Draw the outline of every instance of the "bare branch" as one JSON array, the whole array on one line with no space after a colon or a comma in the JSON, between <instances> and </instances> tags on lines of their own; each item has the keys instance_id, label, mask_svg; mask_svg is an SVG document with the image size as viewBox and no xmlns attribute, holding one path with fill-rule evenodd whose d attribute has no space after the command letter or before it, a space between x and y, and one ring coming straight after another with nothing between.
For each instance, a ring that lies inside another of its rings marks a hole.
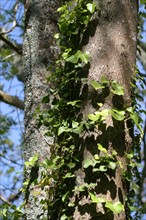
<instances>
[{"instance_id":1,"label":"bare branch","mask_svg":"<svg viewBox=\"0 0 146 220\"><path fill-rule=\"evenodd\" d=\"M8 104L16 107L20 109L24 110L24 101L20 100L17 96L11 96L4 92L0 90L0 101L2 101Z\"/></svg>"},{"instance_id":2,"label":"bare branch","mask_svg":"<svg viewBox=\"0 0 146 220\"><path fill-rule=\"evenodd\" d=\"M0 198L2 201L10 206L13 205L8 201L1 195L0 194Z\"/></svg>"},{"instance_id":3,"label":"bare branch","mask_svg":"<svg viewBox=\"0 0 146 220\"><path fill-rule=\"evenodd\" d=\"M19 54L22 55L22 48L16 44L10 41L6 36L2 35L0 35L0 39L4 42L11 48Z\"/></svg>"},{"instance_id":4,"label":"bare branch","mask_svg":"<svg viewBox=\"0 0 146 220\"><path fill-rule=\"evenodd\" d=\"M12 163L16 164L20 166L22 166L24 165L17 162L16 161L6 157L4 154L0 153L0 157L2 157L6 160ZM17 158L17 160L18 160L18 159Z\"/></svg>"},{"instance_id":5,"label":"bare branch","mask_svg":"<svg viewBox=\"0 0 146 220\"><path fill-rule=\"evenodd\" d=\"M8 202L13 202L19 198L22 193L22 191L18 191L18 193L16 194L10 195L8 199Z\"/></svg>"},{"instance_id":6,"label":"bare branch","mask_svg":"<svg viewBox=\"0 0 146 220\"><path fill-rule=\"evenodd\" d=\"M0 34L1 35L9 33L17 26L16 14L18 9L19 4L18 2L15 6L14 11L14 19L12 23L12 27L11 28L7 30L3 30Z\"/></svg>"}]
</instances>

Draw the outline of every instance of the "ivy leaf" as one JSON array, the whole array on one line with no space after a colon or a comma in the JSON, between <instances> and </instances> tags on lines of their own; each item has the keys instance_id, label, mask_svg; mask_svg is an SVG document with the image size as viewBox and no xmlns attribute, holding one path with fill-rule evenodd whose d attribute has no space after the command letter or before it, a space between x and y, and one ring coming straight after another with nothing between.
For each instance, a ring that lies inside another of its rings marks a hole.
<instances>
[{"instance_id":1,"label":"ivy leaf","mask_svg":"<svg viewBox=\"0 0 146 220\"><path fill-rule=\"evenodd\" d=\"M88 15L84 16L81 17L82 22L86 25L88 25L88 24L90 20L90 16Z\"/></svg>"},{"instance_id":2,"label":"ivy leaf","mask_svg":"<svg viewBox=\"0 0 146 220\"><path fill-rule=\"evenodd\" d=\"M79 124L79 122L73 121L72 124L72 128L77 128Z\"/></svg>"},{"instance_id":3,"label":"ivy leaf","mask_svg":"<svg viewBox=\"0 0 146 220\"><path fill-rule=\"evenodd\" d=\"M94 13L96 8L96 4L94 3L89 3L85 6L87 6L87 8L92 15Z\"/></svg>"},{"instance_id":4,"label":"ivy leaf","mask_svg":"<svg viewBox=\"0 0 146 220\"><path fill-rule=\"evenodd\" d=\"M98 143L98 150L99 150L107 154L107 152L106 148L102 147L102 145Z\"/></svg>"},{"instance_id":5,"label":"ivy leaf","mask_svg":"<svg viewBox=\"0 0 146 220\"><path fill-rule=\"evenodd\" d=\"M70 63L76 64L78 62L79 58L78 53L75 54L71 56L66 59L67 62L72 62Z\"/></svg>"},{"instance_id":6,"label":"ivy leaf","mask_svg":"<svg viewBox=\"0 0 146 220\"><path fill-rule=\"evenodd\" d=\"M88 114L88 119L90 119L91 121L95 121L94 122L99 120L100 116L100 112L95 112L95 114Z\"/></svg>"},{"instance_id":7,"label":"ivy leaf","mask_svg":"<svg viewBox=\"0 0 146 220\"><path fill-rule=\"evenodd\" d=\"M63 6L58 8L57 11L57 12L61 12L67 9L67 5L63 5Z\"/></svg>"},{"instance_id":8,"label":"ivy leaf","mask_svg":"<svg viewBox=\"0 0 146 220\"><path fill-rule=\"evenodd\" d=\"M72 49L71 48L67 48L69 49L66 49L62 55L62 56L64 59L65 60L68 58L69 54L70 53Z\"/></svg>"},{"instance_id":9,"label":"ivy leaf","mask_svg":"<svg viewBox=\"0 0 146 220\"><path fill-rule=\"evenodd\" d=\"M100 80L101 83L104 84L108 84L110 81L104 76L102 76Z\"/></svg>"},{"instance_id":10,"label":"ivy leaf","mask_svg":"<svg viewBox=\"0 0 146 220\"><path fill-rule=\"evenodd\" d=\"M35 156L29 158L29 161L26 161L25 164L26 167L33 166L35 165L38 160L38 154L33 155Z\"/></svg>"},{"instance_id":11,"label":"ivy leaf","mask_svg":"<svg viewBox=\"0 0 146 220\"><path fill-rule=\"evenodd\" d=\"M80 57L81 61L85 63L86 65L88 63L89 59L89 52L83 52L85 53L80 53Z\"/></svg>"},{"instance_id":12,"label":"ivy leaf","mask_svg":"<svg viewBox=\"0 0 146 220\"><path fill-rule=\"evenodd\" d=\"M109 110L108 109L104 109L100 112L101 118L101 120L104 121L107 117L109 114Z\"/></svg>"},{"instance_id":13,"label":"ivy leaf","mask_svg":"<svg viewBox=\"0 0 146 220\"><path fill-rule=\"evenodd\" d=\"M114 214L118 214L124 211L124 207L122 203L118 201L119 202L114 203L110 202L106 202L105 207L109 208Z\"/></svg>"},{"instance_id":14,"label":"ivy leaf","mask_svg":"<svg viewBox=\"0 0 146 220\"><path fill-rule=\"evenodd\" d=\"M124 87L123 86L119 84L114 80L113 82L112 80L112 89L111 89L113 93L120 96L120 95L124 95Z\"/></svg>"},{"instance_id":15,"label":"ivy leaf","mask_svg":"<svg viewBox=\"0 0 146 220\"><path fill-rule=\"evenodd\" d=\"M143 130L139 122L140 117L139 116L136 112L134 112L130 114L130 117L134 122L139 130L140 130L141 134L143 134Z\"/></svg>"},{"instance_id":16,"label":"ivy leaf","mask_svg":"<svg viewBox=\"0 0 146 220\"><path fill-rule=\"evenodd\" d=\"M89 167L90 166L94 167L96 164L96 160L93 158L86 158L83 162L83 166L85 169Z\"/></svg>"},{"instance_id":17,"label":"ivy leaf","mask_svg":"<svg viewBox=\"0 0 146 220\"><path fill-rule=\"evenodd\" d=\"M107 171L107 169L108 167L104 165L102 165L98 168L93 168L93 172L99 172L97 171L103 172ZM99 163L101 161L96 162Z\"/></svg>"},{"instance_id":18,"label":"ivy leaf","mask_svg":"<svg viewBox=\"0 0 146 220\"><path fill-rule=\"evenodd\" d=\"M91 193L89 193L92 201L92 203L104 203L105 201L105 199L101 197L98 197Z\"/></svg>"},{"instance_id":19,"label":"ivy leaf","mask_svg":"<svg viewBox=\"0 0 146 220\"><path fill-rule=\"evenodd\" d=\"M125 116L125 111L113 109L112 109L108 112L110 112L113 118L119 121L120 121L124 120Z\"/></svg>"},{"instance_id":20,"label":"ivy leaf","mask_svg":"<svg viewBox=\"0 0 146 220\"><path fill-rule=\"evenodd\" d=\"M41 162L41 165L48 169L51 168L55 167L55 163L53 163L53 161L46 158L43 162L42 164Z\"/></svg>"},{"instance_id":21,"label":"ivy leaf","mask_svg":"<svg viewBox=\"0 0 146 220\"><path fill-rule=\"evenodd\" d=\"M81 101L80 100L77 100L73 101L67 102L67 105L76 106L76 107L80 107L80 106Z\"/></svg>"},{"instance_id":22,"label":"ivy leaf","mask_svg":"<svg viewBox=\"0 0 146 220\"><path fill-rule=\"evenodd\" d=\"M110 169L115 170L116 166L116 162L110 161L108 166Z\"/></svg>"},{"instance_id":23,"label":"ivy leaf","mask_svg":"<svg viewBox=\"0 0 146 220\"><path fill-rule=\"evenodd\" d=\"M69 191L67 191L62 197L62 202L65 202L66 199L69 195Z\"/></svg>"},{"instance_id":24,"label":"ivy leaf","mask_svg":"<svg viewBox=\"0 0 146 220\"><path fill-rule=\"evenodd\" d=\"M61 126L60 128L59 126L58 132L58 136L59 136L64 132L68 132L72 130L67 127Z\"/></svg>"},{"instance_id":25,"label":"ivy leaf","mask_svg":"<svg viewBox=\"0 0 146 220\"><path fill-rule=\"evenodd\" d=\"M94 80L91 80L90 83L92 87L96 90L105 88L105 86L101 84Z\"/></svg>"},{"instance_id":26,"label":"ivy leaf","mask_svg":"<svg viewBox=\"0 0 146 220\"><path fill-rule=\"evenodd\" d=\"M76 134L80 134L83 130L83 125L81 123L80 125L72 130L72 132Z\"/></svg>"},{"instance_id":27,"label":"ivy leaf","mask_svg":"<svg viewBox=\"0 0 146 220\"><path fill-rule=\"evenodd\" d=\"M101 107L103 106L103 103L97 103L98 106Z\"/></svg>"},{"instance_id":28,"label":"ivy leaf","mask_svg":"<svg viewBox=\"0 0 146 220\"><path fill-rule=\"evenodd\" d=\"M106 171L107 171L107 166L103 165L102 165L99 167L99 171L103 172Z\"/></svg>"},{"instance_id":29,"label":"ivy leaf","mask_svg":"<svg viewBox=\"0 0 146 220\"><path fill-rule=\"evenodd\" d=\"M66 179L67 178L71 178L75 177L75 175L71 173L68 173L62 178Z\"/></svg>"},{"instance_id":30,"label":"ivy leaf","mask_svg":"<svg viewBox=\"0 0 146 220\"><path fill-rule=\"evenodd\" d=\"M65 220L69 218L64 214L63 214L60 219L61 220Z\"/></svg>"},{"instance_id":31,"label":"ivy leaf","mask_svg":"<svg viewBox=\"0 0 146 220\"><path fill-rule=\"evenodd\" d=\"M68 164L67 165L70 169L75 167L75 163L71 163L71 162Z\"/></svg>"},{"instance_id":32,"label":"ivy leaf","mask_svg":"<svg viewBox=\"0 0 146 220\"><path fill-rule=\"evenodd\" d=\"M83 52L80 50L78 50L75 54L70 56L71 57L65 58L67 62L72 62L70 63L76 64L77 63L79 59L82 59L80 60L86 64L88 63L89 59L89 53L87 52Z\"/></svg>"},{"instance_id":33,"label":"ivy leaf","mask_svg":"<svg viewBox=\"0 0 146 220\"><path fill-rule=\"evenodd\" d=\"M131 187L131 189L133 189L136 195L137 193L138 195L140 188L141 187L137 186L139 185L134 182L132 182Z\"/></svg>"},{"instance_id":34,"label":"ivy leaf","mask_svg":"<svg viewBox=\"0 0 146 220\"><path fill-rule=\"evenodd\" d=\"M59 33L56 33L54 36L55 39L59 39L60 35Z\"/></svg>"}]
</instances>

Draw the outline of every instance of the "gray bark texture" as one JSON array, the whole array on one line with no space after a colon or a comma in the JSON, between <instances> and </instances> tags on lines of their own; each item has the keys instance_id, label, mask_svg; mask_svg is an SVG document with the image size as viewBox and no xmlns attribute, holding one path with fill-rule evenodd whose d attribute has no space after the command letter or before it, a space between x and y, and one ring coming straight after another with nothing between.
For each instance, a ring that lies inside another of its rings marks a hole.
<instances>
[{"instance_id":1,"label":"gray bark texture","mask_svg":"<svg viewBox=\"0 0 146 220\"><path fill-rule=\"evenodd\" d=\"M124 86L125 90L124 97L119 98L109 95L105 90L105 94L94 93L92 88L82 88L82 99L83 103L80 113L84 119L88 114L96 111L95 103L104 101L104 104L100 110L114 108L120 109L124 106L131 106L131 87L130 83L134 72L136 58L137 14L137 1L125 0L95 0L101 9L100 13L95 14L90 26L85 34L83 41L83 48L90 53L90 65L88 75L88 80L93 80L100 81L101 76L105 76L110 80L115 80ZM55 60L58 51L54 41L54 35L57 31L57 17L56 10L60 4L59 0L54 1L48 0L28 0L26 3L26 18L25 16L26 29L23 48L23 56L25 80L25 147L24 152L26 161L36 153L38 153L41 161L46 157L50 158L50 150L49 145L54 141L45 136L46 128L42 127L38 129L36 125L36 121L34 114L38 105L42 109L48 107L41 104L41 99L49 91L49 86L46 82L46 77L51 73L45 69ZM125 159L124 152L128 152L131 148L132 139L128 131L128 126L126 122L116 122L109 116L106 121L106 126L96 127L92 133L84 135L82 142L83 146L83 160L92 157L96 152L98 142L110 152L113 150L117 150L117 161L121 161L126 171L128 161ZM90 171L85 173L82 164L79 170L75 170L76 182L77 185L83 184L86 178L86 182L97 182L96 193L98 197L103 197L114 202L121 201L126 206L125 199L128 189L123 180L122 175L122 168L118 165L115 172L103 173L95 177ZM82 198L78 198L78 203L72 213L73 219L78 220L89 219L112 220L127 220L126 211L116 215L110 212L105 211L102 204L95 206L90 204L90 198L85 196ZM39 201L43 198L47 197L47 192L42 191L35 203L34 190L32 186L28 187L26 197L26 206L25 208L27 220L46 219L50 219L47 215L47 208L44 211ZM30 182L37 178L39 179L40 171L36 169L30 171L29 168L26 172L26 181L30 178ZM77 195L73 195L72 201L76 199ZM56 213L60 208L56 206ZM57 215L55 219L60 219Z\"/></svg>"},{"instance_id":2,"label":"gray bark texture","mask_svg":"<svg viewBox=\"0 0 146 220\"><path fill-rule=\"evenodd\" d=\"M59 1L43 0L28 0L25 4L25 22L26 28L24 37L23 50L24 76L25 74L25 142L24 155L25 161L28 161L30 157L34 156L34 154L38 152L40 161L47 157L50 157L50 145L54 139L45 137L45 133L47 132L46 128L42 126L38 129L36 125L36 121L35 114L37 108L43 109L48 107L41 104L42 98L46 95L49 90L49 86L47 82L46 78L51 73L46 69L54 62L57 52L57 48L54 42L54 35L57 31L57 16L56 11L59 6ZM31 182L35 179L39 180L41 172L37 168L33 170L27 169L25 180L31 179L30 180L25 197L26 203L26 219L30 220L43 219L47 218L47 209L43 210L40 203L41 199L47 197L47 192L43 191L39 193L39 197L35 203L36 197L33 193L34 190L32 186L30 187ZM41 189L37 190L40 191Z\"/></svg>"}]
</instances>

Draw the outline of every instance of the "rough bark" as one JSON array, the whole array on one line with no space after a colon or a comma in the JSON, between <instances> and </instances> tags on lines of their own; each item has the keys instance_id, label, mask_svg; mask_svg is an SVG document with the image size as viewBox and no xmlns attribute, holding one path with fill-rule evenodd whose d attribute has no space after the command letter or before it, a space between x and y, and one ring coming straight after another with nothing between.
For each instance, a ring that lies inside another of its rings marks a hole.
<instances>
[{"instance_id":1,"label":"rough bark","mask_svg":"<svg viewBox=\"0 0 146 220\"><path fill-rule=\"evenodd\" d=\"M130 84L135 71L136 53L137 29L137 1L113 0L108 0L104 1L100 0L96 0L97 4L99 4L101 11L100 15L94 17L94 19L91 23L91 25L87 31L87 34L83 42L84 46L84 50L89 52L91 57L88 78L90 80L100 81L101 76L105 76L110 80L115 80L119 83L124 86L125 92L124 97L120 97L112 96L109 92L105 90L104 93L94 93L92 88L84 88L83 103L81 113L83 117L87 117L88 113L93 113L98 109L96 104L104 101L104 105L99 109L112 109L110 108L122 109L126 106L131 106L131 95L132 89ZM90 205L90 199L87 197L83 197L76 208L74 214L74 219L94 219L98 218L101 220L114 220L119 219L123 220L127 219L125 198L129 190L129 187L124 180L122 174L123 170L127 170L127 166L128 162L124 153L130 151L132 144L132 139L129 133L127 122L117 122L110 117L108 117L106 121L106 126L96 127L92 133L88 134L84 138L84 146L83 161L87 158L92 158L95 153L99 153L97 150L97 143L99 143L108 150L109 154L113 149L117 151L117 161L121 161L123 168L118 165L114 172L99 173L101 174L96 176L96 180L90 169L86 174L82 167L76 174L76 179L82 178L81 184L83 184L85 180L91 182L97 182L96 193L97 197L103 197L110 201L116 202L119 201L125 205L125 211L117 215L104 209L102 203L96 206Z\"/></svg>"},{"instance_id":2,"label":"rough bark","mask_svg":"<svg viewBox=\"0 0 146 220\"><path fill-rule=\"evenodd\" d=\"M25 80L25 140L24 157L26 161L36 153L40 154L39 155L40 161L47 157L50 158L50 148L49 143L52 144L52 139L45 137L46 128L42 126L38 129L36 123L36 119L34 115L39 105L41 110L45 108L41 103L42 98L47 93L49 89L49 85L47 84L46 77L50 74L47 68L54 62L57 52L57 48L54 44L54 35L57 31L57 16L56 11L59 6L59 1L39 0L27 0L25 6L26 11L25 16L25 22L26 28L24 37L23 52L23 57ZM26 219L30 220L43 219L47 218L47 209L44 211L39 201L47 196L47 192L41 191L39 197L33 194L33 187L29 187L35 178L39 180L40 171L36 168L37 169L27 170L25 180L31 179L28 184L25 197L26 203L25 209L26 213ZM36 197L38 197L38 199L35 203Z\"/></svg>"}]
</instances>

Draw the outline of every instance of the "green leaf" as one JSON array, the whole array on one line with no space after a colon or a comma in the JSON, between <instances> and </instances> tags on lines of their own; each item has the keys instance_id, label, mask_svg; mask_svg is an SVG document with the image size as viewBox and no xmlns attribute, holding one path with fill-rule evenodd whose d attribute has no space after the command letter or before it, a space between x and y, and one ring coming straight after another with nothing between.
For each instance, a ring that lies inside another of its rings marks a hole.
<instances>
[{"instance_id":1,"label":"green leaf","mask_svg":"<svg viewBox=\"0 0 146 220\"><path fill-rule=\"evenodd\" d=\"M116 162L110 161L108 166L110 169L115 170L116 166Z\"/></svg>"},{"instance_id":2,"label":"green leaf","mask_svg":"<svg viewBox=\"0 0 146 220\"><path fill-rule=\"evenodd\" d=\"M75 186L75 189L72 191L78 192L82 192L86 190L86 186L89 184L86 183L78 186Z\"/></svg>"},{"instance_id":3,"label":"green leaf","mask_svg":"<svg viewBox=\"0 0 146 220\"><path fill-rule=\"evenodd\" d=\"M139 122L140 117L139 117L138 113L134 112L130 114L130 118L133 120L137 127L140 131L143 135L143 131L142 127Z\"/></svg>"},{"instance_id":4,"label":"green leaf","mask_svg":"<svg viewBox=\"0 0 146 220\"><path fill-rule=\"evenodd\" d=\"M90 16L88 15L83 16L81 17L81 21L86 25L88 25L88 24L90 20Z\"/></svg>"},{"instance_id":5,"label":"green leaf","mask_svg":"<svg viewBox=\"0 0 146 220\"><path fill-rule=\"evenodd\" d=\"M62 202L64 202L69 195L69 191L67 191L62 197Z\"/></svg>"},{"instance_id":6,"label":"green leaf","mask_svg":"<svg viewBox=\"0 0 146 220\"><path fill-rule=\"evenodd\" d=\"M128 107L126 110L130 113L133 113L134 111L132 107Z\"/></svg>"},{"instance_id":7,"label":"green leaf","mask_svg":"<svg viewBox=\"0 0 146 220\"><path fill-rule=\"evenodd\" d=\"M98 150L99 150L107 154L107 152L106 148L102 147L102 145L98 143L97 146L98 146Z\"/></svg>"},{"instance_id":8,"label":"green leaf","mask_svg":"<svg viewBox=\"0 0 146 220\"><path fill-rule=\"evenodd\" d=\"M74 128L78 127L79 123L80 122L73 121L72 124L72 128Z\"/></svg>"},{"instance_id":9,"label":"green leaf","mask_svg":"<svg viewBox=\"0 0 146 220\"><path fill-rule=\"evenodd\" d=\"M96 160L93 158L86 158L83 162L83 166L85 169L89 167L90 166L94 167L96 164Z\"/></svg>"},{"instance_id":10,"label":"green leaf","mask_svg":"<svg viewBox=\"0 0 146 220\"><path fill-rule=\"evenodd\" d=\"M75 167L75 163L71 163L71 162L68 164L67 165L70 169Z\"/></svg>"},{"instance_id":11,"label":"green leaf","mask_svg":"<svg viewBox=\"0 0 146 220\"><path fill-rule=\"evenodd\" d=\"M104 109L100 112L101 120L104 121L106 119L109 114L109 110L108 109Z\"/></svg>"},{"instance_id":12,"label":"green leaf","mask_svg":"<svg viewBox=\"0 0 146 220\"><path fill-rule=\"evenodd\" d=\"M77 63L79 59L82 59L80 60L86 64L88 63L89 59L89 53L87 52L83 52L80 50L78 50L75 54L70 56L70 57L67 58L67 56L65 57L64 55L64 59L68 62L70 62L76 64Z\"/></svg>"},{"instance_id":13,"label":"green leaf","mask_svg":"<svg viewBox=\"0 0 146 220\"><path fill-rule=\"evenodd\" d=\"M59 33L56 33L54 36L55 39L59 39L60 35Z\"/></svg>"},{"instance_id":14,"label":"green leaf","mask_svg":"<svg viewBox=\"0 0 146 220\"><path fill-rule=\"evenodd\" d=\"M125 154L128 159L132 159L134 157L134 153L126 153L125 151Z\"/></svg>"},{"instance_id":15,"label":"green leaf","mask_svg":"<svg viewBox=\"0 0 146 220\"><path fill-rule=\"evenodd\" d=\"M85 53L80 53L80 57L81 61L85 63L86 65L88 63L89 59L89 52L83 52Z\"/></svg>"},{"instance_id":16,"label":"green leaf","mask_svg":"<svg viewBox=\"0 0 146 220\"><path fill-rule=\"evenodd\" d=\"M2 211L3 216L6 217L7 216L7 212L9 210L6 208L5 207Z\"/></svg>"},{"instance_id":17,"label":"green leaf","mask_svg":"<svg viewBox=\"0 0 146 220\"><path fill-rule=\"evenodd\" d=\"M62 178L66 179L67 178L71 178L75 177L75 175L71 173L68 173Z\"/></svg>"},{"instance_id":18,"label":"green leaf","mask_svg":"<svg viewBox=\"0 0 146 220\"><path fill-rule=\"evenodd\" d=\"M103 106L103 103L97 103L98 106L101 107Z\"/></svg>"},{"instance_id":19,"label":"green leaf","mask_svg":"<svg viewBox=\"0 0 146 220\"><path fill-rule=\"evenodd\" d=\"M139 207L131 206L129 206L129 209L133 212L140 210L139 209Z\"/></svg>"},{"instance_id":20,"label":"green leaf","mask_svg":"<svg viewBox=\"0 0 146 220\"><path fill-rule=\"evenodd\" d=\"M35 165L38 160L38 154L33 155L35 156L29 158L29 161L26 161L25 164L26 167L33 166Z\"/></svg>"},{"instance_id":21,"label":"green leaf","mask_svg":"<svg viewBox=\"0 0 146 220\"><path fill-rule=\"evenodd\" d=\"M60 128L59 126L58 132L58 136L59 136L64 132L70 132L71 130L71 129L67 127L61 126Z\"/></svg>"},{"instance_id":22,"label":"green leaf","mask_svg":"<svg viewBox=\"0 0 146 220\"><path fill-rule=\"evenodd\" d=\"M102 164L99 168L100 173L101 172L103 172L107 171L107 166L103 165Z\"/></svg>"},{"instance_id":23,"label":"green leaf","mask_svg":"<svg viewBox=\"0 0 146 220\"><path fill-rule=\"evenodd\" d=\"M54 168L52 167L56 166L54 162L53 164L53 161L46 158L41 164L43 164L41 165L48 169L50 168Z\"/></svg>"},{"instance_id":24,"label":"green leaf","mask_svg":"<svg viewBox=\"0 0 146 220\"><path fill-rule=\"evenodd\" d=\"M136 195L137 194L138 194L140 189L139 185L134 182L132 182L131 187L131 189L133 189Z\"/></svg>"},{"instance_id":25,"label":"green leaf","mask_svg":"<svg viewBox=\"0 0 146 220\"><path fill-rule=\"evenodd\" d=\"M91 193L89 193L92 201L92 203L104 203L105 201L105 199L101 197L98 197Z\"/></svg>"},{"instance_id":26,"label":"green leaf","mask_svg":"<svg viewBox=\"0 0 146 220\"><path fill-rule=\"evenodd\" d=\"M120 121L124 120L125 116L125 111L113 109L109 110L109 111L114 119L115 119L119 121Z\"/></svg>"},{"instance_id":27,"label":"green leaf","mask_svg":"<svg viewBox=\"0 0 146 220\"><path fill-rule=\"evenodd\" d=\"M63 5L63 6L58 8L57 11L57 12L61 12L67 9L67 5Z\"/></svg>"},{"instance_id":28,"label":"green leaf","mask_svg":"<svg viewBox=\"0 0 146 220\"><path fill-rule=\"evenodd\" d=\"M63 214L60 219L61 220L67 220L69 218L64 214Z\"/></svg>"},{"instance_id":29,"label":"green leaf","mask_svg":"<svg viewBox=\"0 0 146 220\"><path fill-rule=\"evenodd\" d=\"M71 48L67 48L69 49L66 49L64 53L63 52L62 56L65 61L69 56L69 53L73 50Z\"/></svg>"},{"instance_id":30,"label":"green leaf","mask_svg":"<svg viewBox=\"0 0 146 220\"><path fill-rule=\"evenodd\" d=\"M118 201L119 202L114 203L110 202L106 202L105 205L105 207L109 208L114 214L118 214L124 211L124 207L122 203Z\"/></svg>"},{"instance_id":31,"label":"green leaf","mask_svg":"<svg viewBox=\"0 0 146 220\"><path fill-rule=\"evenodd\" d=\"M120 95L124 95L124 87L116 82L117 81L112 81L112 89L111 89L113 93L120 96Z\"/></svg>"},{"instance_id":32,"label":"green leaf","mask_svg":"<svg viewBox=\"0 0 146 220\"><path fill-rule=\"evenodd\" d=\"M93 172L103 172L107 171L108 167L104 165L102 165L98 168L93 168ZM99 163L101 161L96 162Z\"/></svg>"},{"instance_id":33,"label":"green leaf","mask_svg":"<svg viewBox=\"0 0 146 220\"><path fill-rule=\"evenodd\" d=\"M95 114L88 114L88 119L90 119L91 121L95 121L94 122L99 120L100 116L100 112L96 112Z\"/></svg>"},{"instance_id":34,"label":"green leaf","mask_svg":"<svg viewBox=\"0 0 146 220\"><path fill-rule=\"evenodd\" d=\"M77 100L73 101L67 102L67 105L76 106L76 107L80 107L80 106L81 101L80 100Z\"/></svg>"},{"instance_id":35,"label":"green leaf","mask_svg":"<svg viewBox=\"0 0 146 220\"><path fill-rule=\"evenodd\" d=\"M80 124L78 127L74 128L73 128L72 132L76 134L80 134L83 130L83 124Z\"/></svg>"},{"instance_id":36,"label":"green leaf","mask_svg":"<svg viewBox=\"0 0 146 220\"><path fill-rule=\"evenodd\" d=\"M67 62L72 62L70 63L76 64L78 62L79 58L78 54L77 53L67 58L66 59Z\"/></svg>"},{"instance_id":37,"label":"green leaf","mask_svg":"<svg viewBox=\"0 0 146 220\"><path fill-rule=\"evenodd\" d=\"M87 8L92 15L94 13L96 8L96 4L94 3L89 3L85 6L87 6Z\"/></svg>"},{"instance_id":38,"label":"green leaf","mask_svg":"<svg viewBox=\"0 0 146 220\"><path fill-rule=\"evenodd\" d=\"M101 83L104 84L109 84L110 81L104 76L102 76L100 80Z\"/></svg>"},{"instance_id":39,"label":"green leaf","mask_svg":"<svg viewBox=\"0 0 146 220\"><path fill-rule=\"evenodd\" d=\"M92 87L96 90L105 88L105 86L101 84L94 80L91 80L90 83Z\"/></svg>"}]
</instances>

